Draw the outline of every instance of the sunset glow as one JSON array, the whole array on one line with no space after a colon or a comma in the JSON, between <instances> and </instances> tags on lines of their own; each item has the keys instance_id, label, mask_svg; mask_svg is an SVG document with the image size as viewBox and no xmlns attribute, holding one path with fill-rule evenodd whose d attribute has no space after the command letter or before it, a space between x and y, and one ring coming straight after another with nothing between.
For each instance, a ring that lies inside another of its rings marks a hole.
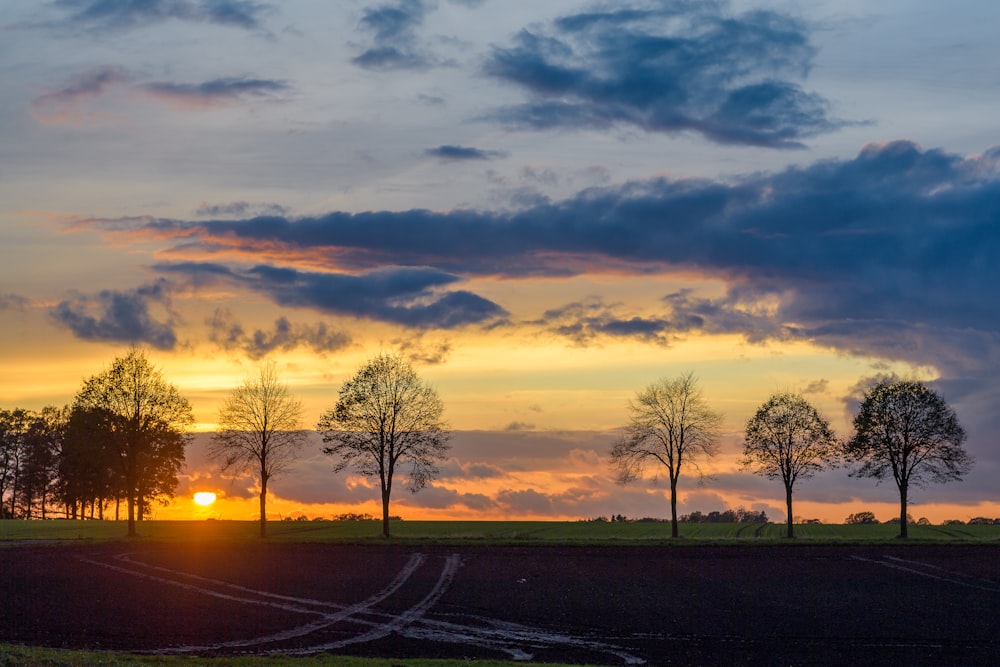
<instances>
[{"instance_id":1,"label":"sunset glow","mask_svg":"<svg viewBox=\"0 0 1000 667\"><path fill-rule=\"evenodd\" d=\"M1000 515L1000 308L1000 135L997 131L1000 3L972 0L957 8L930 0L872 6L835 0L734 2L387 0L382 3L227 3L225 13L155 1L145 10L135 3L13 3L4 15L5 91L0 104L0 409L71 405L82 384L135 344L190 403L194 420L174 495L154 518L253 519L262 483L253 469L227 469L208 453L225 399L250 373L270 362L302 408L309 440L289 466L267 482L267 514L274 519L380 513L378 483L335 468L314 428L357 368L382 351L401 354L440 396L452 444L437 476L415 495L407 490L404 464L392 496L392 513L408 518L581 519L599 516L666 517L670 490L662 471L625 486L616 483L608 459L637 392L660 378L692 372L711 407L723 415L718 457L680 476L681 512L748 508L784 519L783 488L738 466L746 421L773 391L799 392L827 418L839 438L849 438L860 395L877 377L909 377L931 384L959 414L975 464L965 480L911 489L912 513L936 521ZM798 484L794 513L832 523L866 509L887 520L898 497L893 483L854 478L844 466Z\"/></svg>"},{"instance_id":2,"label":"sunset glow","mask_svg":"<svg viewBox=\"0 0 1000 667\"><path fill-rule=\"evenodd\" d=\"M216 502L216 494L211 492L196 492L193 497L194 504L204 507L209 506Z\"/></svg>"}]
</instances>

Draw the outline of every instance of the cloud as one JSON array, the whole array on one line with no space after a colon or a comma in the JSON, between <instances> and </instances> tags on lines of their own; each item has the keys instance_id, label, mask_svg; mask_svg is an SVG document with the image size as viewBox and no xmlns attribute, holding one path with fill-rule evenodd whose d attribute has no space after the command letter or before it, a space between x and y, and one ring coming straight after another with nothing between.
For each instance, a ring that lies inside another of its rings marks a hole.
<instances>
[{"instance_id":1,"label":"cloud","mask_svg":"<svg viewBox=\"0 0 1000 667\"><path fill-rule=\"evenodd\" d=\"M437 64L436 57L417 40L417 29L423 24L426 8L422 0L398 0L393 3L387 3L364 9L359 28L372 34L372 44L352 60L355 65L372 70L426 69Z\"/></svg>"},{"instance_id":2,"label":"cloud","mask_svg":"<svg viewBox=\"0 0 1000 667\"><path fill-rule=\"evenodd\" d=\"M277 304L286 307L310 308L326 313L378 320L412 327L450 329L467 325L494 322L508 314L497 304L465 290L443 291L443 287L461 279L457 276L430 268L402 267L379 269L360 275L308 272L290 268L260 265L243 270L210 263L188 262L156 265L158 270L185 276L196 282L227 279L268 296Z\"/></svg>"},{"instance_id":3,"label":"cloud","mask_svg":"<svg viewBox=\"0 0 1000 667\"><path fill-rule=\"evenodd\" d=\"M275 10L272 5L242 0L144 0L137 2L110 0L58 0L50 5L70 13L61 21L65 26L84 27L96 31L108 31L123 30L157 24L170 20L210 24L252 30L261 29L263 17Z\"/></svg>"},{"instance_id":4,"label":"cloud","mask_svg":"<svg viewBox=\"0 0 1000 667\"><path fill-rule=\"evenodd\" d=\"M531 431L535 429L535 424L531 423L524 422L518 421L512 421L505 426L503 430L508 432L513 431Z\"/></svg>"},{"instance_id":5,"label":"cloud","mask_svg":"<svg viewBox=\"0 0 1000 667\"><path fill-rule=\"evenodd\" d=\"M255 203L243 201L226 203L212 204L201 202L194 215L198 217L208 217L212 218L278 215L287 215L291 212L288 207L275 203Z\"/></svg>"},{"instance_id":6,"label":"cloud","mask_svg":"<svg viewBox=\"0 0 1000 667\"><path fill-rule=\"evenodd\" d=\"M411 335L407 337L393 340L392 344L400 354L414 364L427 365L436 365L445 363L452 350L452 344L450 340L444 339L430 341L426 340L424 335L419 332L415 335Z\"/></svg>"},{"instance_id":7,"label":"cloud","mask_svg":"<svg viewBox=\"0 0 1000 667\"><path fill-rule=\"evenodd\" d=\"M546 311L541 319L534 322L552 333L569 338L578 345L587 346L605 339L633 339L656 345L667 346L686 334L695 332L709 334L741 334L751 342L789 338L792 334L769 314L763 311L753 302L742 302L736 293L717 299L697 298L688 288L665 296L662 301L668 308L657 317L630 315L624 304L607 304L600 297L572 303Z\"/></svg>"},{"instance_id":8,"label":"cloud","mask_svg":"<svg viewBox=\"0 0 1000 667\"><path fill-rule=\"evenodd\" d=\"M215 79L195 84L186 84L170 82L152 82L140 85L139 89L153 98L177 108L188 109L200 109L227 103L249 96L260 98L283 92L289 88L288 84L282 81L244 77L228 77Z\"/></svg>"},{"instance_id":9,"label":"cloud","mask_svg":"<svg viewBox=\"0 0 1000 667\"><path fill-rule=\"evenodd\" d=\"M132 75L123 68L110 66L88 69L60 88L44 94L34 100L32 106L35 117L44 123L65 123L88 119L94 116L80 110L81 106L103 95L110 89L116 86L127 84L132 80Z\"/></svg>"},{"instance_id":10,"label":"cloud","mask_svg":"<svg viewBox=\"0 0 1000 667\"><path fill-rule=\"evenodd\" d=\"M187 252L225 248L251 256L263 252L311 259L358 275L300 273L262 270L238 273L242 281L281 303L428 327L487 321L504 315L499 306L467 292L434 292L466 276L560 276L607 273L640 275L693 271L728 284L726 294L709 300L684 291L664 297L660 313L631 312L599 301L552 309L552 326L585 343L595 336L635 336L666 343L677 331L744 332L752 341L777 337L810 340L855 354L926 364L968 375L1000 367L1000 312L994 307L993 285L1000 284L1000 226L1000 148L965 157L899 141L865 146L857 156L723 180L656 179L588 189L568 198L511 211L390 211L330 214L296 219L276 216L236 220L193 221L144 219L91 221L111 233L184 243Z\"/></svg>"},{"instance_id":11,"label":"cloud","mask_svg":"<svg viewBox=\"0 0 1000 667\"><path fill-rule=\"evenodd\" d=\"M517 490L504 489L497 494L496 501L505 510L513 514L552 515L554 510L552 498L547 494L533 489Z\"/></svg>"},{"instance_id":12,"label":"cloud","mask_svg":"<svg viewBox=\"0 0 1000 667\"><path fill-rule=\"evenodd\" d=\"M453 509L461 507L477 511L488 511L496 507L496 502L486 495L479 493L465 493L430 483L415 494L399 494L394 502L395 506L412 506L433 509Z\"/></svg>"},{"instance_id":13,"label":"cloud","mask_svg":"<svg viewBox=\"0 0 1000 667\"><path fill-rule=\"evenodd\" d=\"M438 158L443 161L491 160L498 158L506 157L507 153L500 151L485 150L472 147L467 147L451 145L442 145L435 148L425 150L424 154L429 156Z\"/></svg>"},{"instance_id":14,"label":"cloud","mask_svg":"<svg viewBox=\"0 0 1000 667\"><path fill-rule=\"evenodd\" d=\"M728 11L728 2L676 2L603 6L557 19L546 28L522 30L508 47L495 47L484 65L485 74L521 88L528 94L528 102L495 110L485 117L516 127L529 129L578 128L604 130L617 126L635 127L648 132L695 132L714 142L782 148L799 147L802 139L841 128L845 122L829 117L827 101L818 94L806 92L788 78L804 78L814 55L806 25L790 16L758 9L735 16Z\"/></svg>"},{"instance_id":15,"label":"cloud","mask_svg":"<svg viewBox=\"0 0 1000 667\"><path fill-rule=\"evenodd\" d=\"M88 111L88 106L117 88L148 97L176 108L187 109L204 109L234 102L247 97L271 97L288 89L289 85L283 81L245 77L225 77L193 84L166 82L135 83L136 76L121 67L105 66L83 71L59 88L41 95L34 100L32 105L34 116L41 122L50 124L102 120L102 113Z\"/></svg>"},{"instance_id":16,"label":"cloud","mask_svg":"<svg viewBox=\"0 0 1000 667\"><path fill-rule=\"evenodd\" d=\"M805 395L812 394L822 394L826 392L829 385L829 381L825 379L820 379L807 383L801 391Z\"/></svg>"},{"instance_id":17,"label":"cloud","mask_svg":"<svg viewBox=\"0 0 1000 667\"><path fill-rule=\"evenodd\" d=\"M613 441L607 432L540 432L458 431L453 433L451 457L443 463L438 479L418 493L399 493L391 505L405 516L407 509L470 510L492 517L565 517L588 518L620 513L632 518L669 516L669 490L665 480L646 480L625 486L614 483L609 468L605 475L602 462ZM347 473L333 474L334 459L321 453L320 435L311 432L310 443L288 471L270 486L279 498L301 503L363 505L379 501L377 483ZM773 521L784 517L782 484L748 472L725 472L715 475L707 487L696 487L694 478L682 475L678 513L719 511L740 506L766 511ZM876 486L872 480L849 477L845 468L826 471L795 486L795 503L854 504L843 516L876 503L896 503L896 490L891 483ZM197 434L187 452L187 469L181 480L180 495L206 489L224 493L229 497L253 499L257 493L251 476L223 477L218 474L218 465L206 457L209 434ZM980 460L965 482L915 488L914 516L923 504L948 503L973 507L992 495L1000 463ZM517 461L529 460L530 480L523 480Z\"/></svg>"},{"instance_id":18,"label":"cloud","mask_svg":"<svg viewBox=\"0 0 1000 667\"><path fill-rule=\"evenodd\" d=\"M301 347L307 348L318 354L323 355L347 347L352 340L346 333L332 329L322 322L313 325L290 322L286 317L275 319L273 331L256 330L252 333L247 333L243 327L227 309L217 309L211 318L206 322L210 329L209 339L224 349L240 351L252 359L260 359L275 351L288 351Z\"/></svg>"},{"instance_id":19,"label":"cloud","mask_svg":"<svg viewBox=\"0 0 1000 667\"><path fill-rule=\"evenodd\" d=\"M104 290L95 295L77 295L61 302L50 311L50 315L56 322L72 331L74 335L83 340L145 343L159 349L173 349L177 342L170 306L170 283L161 280L153 284L126 291ZM158 321L150 313L150 305L159 305L166 313L166 321Z\"/></svg>"},{"instance_id":20,"label":"cloud","mask_svg":"<svg viewBox=\"0 0 1000 667\"><path fill-rule=\"evenodd\" d=\"M30 302L26 297L13 293L0 293L0 310L12 310L23 311Z\"/></svg>"}]
</instances>

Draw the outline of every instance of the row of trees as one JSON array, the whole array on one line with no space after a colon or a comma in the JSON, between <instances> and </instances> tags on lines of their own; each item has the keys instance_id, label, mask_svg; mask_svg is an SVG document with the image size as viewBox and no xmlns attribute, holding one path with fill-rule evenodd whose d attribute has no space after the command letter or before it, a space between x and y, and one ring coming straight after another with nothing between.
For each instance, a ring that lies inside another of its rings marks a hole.
<instances>
[{"instance_id":1,"label":"row of trees","mask_svg":"<svg viewBox=\"0 0 1000 667\"><path fill-rule=\"evenodd\" d=\"M0 412L0 499L4 516L43 517L51 499L64 506L68 516L83 515L87 506L101 515L110 502L127 504L129 536L154 501L166 501L174 494L193 418L190 405L138 349L134 348L104 371L86 380L70 408L47 408L38 413L19 410ZM906 537L908 492L911 485L961 479L972 463L962 446L966 436L954 412L937 393L916 381L882 381L866 392L854 421L854 434L839 442L826 419L800 395L782 391L771 396L746 423L742 467L784 483L788 537L793 537L792 497L795 484L822 470L845 463L856 464L852 475L880 480L892 477L900 493L900 535ZM409 488L415 492L435 477L449 447L441 399L399 355L380 354L363 365L339 390L337 404L322 415L316 426L338 473L349 468L380 483L383 535L389 536L389 511L394 479L404 467ZM692 373L652 383L629 403L631 419L610 455L617 479L624 484L641 477L650 463L665 468L669 479L672 535L678 536L677 491L682 471L698 468L705 458L717 455L721 415L710 408ZM303 406L280 381L272 363L231 392L219 412L218 427L209 452L224 472L250 472L259 486L260 536L266 536L266 499L269 483L288 468L306 442L307 432L301 428Z\"/></svg>"},{"instance_id":2,"label":"row of trees","mask_svg":"<svg viewBox=\"0 0 1000 667\"><path fill-rule=\"evenodd\" d=\"M780 391L767 399L746 424L741 467L783 483L787 510L787 537L794 536L792 502L794 485L820 471L843 464L854 465L851 476L894 480L900 497L900 537L907 537L909 488L914 485L959 480L971 469L972 460L963 447L966 435L956 415L941 396L920 382L909 380L884 380L871 387L865 394L853 421L854 433L843 442L837 439L828 422L802 395ZM665 467L670 482L672 535L678 537L677 486L682 470L692 468L700 474L699 462L717 454L721 415L710 408L692 373L673 378L664 378L639 392L630 404L631 420L624 435L611 451L611 461L621 484L640 478L650 463Z\"/></svg>"},{"instance_id":3,"label":"row of trees","mask_svg":"<svg viewBox=\"0 0 1000 667\"><path fill-rule=\"evenodd\" d=\"M126 502L129 535L135 535L135 524L156 500L165 501L173 494L185 456L186 428L194 421L190 405L171 384L166 382L141 351L135 349L115 360L108 369L86 380L70 407L47 407L37 413L18 409L0 413L0 498L9 496L9 504L4 504L3 517L46 518L50 505L62 506L67 517L84 517L89 506L91 518L96 510L99 517L113 501L117 519L122 499Z\"/></svg>"},{"instance_id":4,"label":"row of trees","mask_svg":"<svg viewBox=\"0 0 1000 667\"><path fill-rule=\"evenodd\" d=\"M136 525L155 501L168 502L176 488L193 418L191 406L174 385L166 382L141 349L133 348L104 371L86 380L69 408L46 408L38 413L22 410L0 411L0 518L45 518L48 507L60 504L68 517L99 516L114 502L116 519L122 499L127 505L128 535L136 535ZM341 386L335 406L321 416L317 428L327 446L322 450L336 459L335 472L351 468L368 477L379 478L381 489L383 534L389 536L390 499L397 472L406 467L408 486L416 492L435 476L447 450L449 436L442 421L443 405L435 391L423 383L407 362L397 355L379 354ZM270 481L285 471L307 441L307 431L301 427L303 408L279 380L274 364L268 364L230 393L221 409L209 453L219 464L222 472L250 472L259 486L260 536L266 537L266 499Z\"/></svg>"}]
</instances>

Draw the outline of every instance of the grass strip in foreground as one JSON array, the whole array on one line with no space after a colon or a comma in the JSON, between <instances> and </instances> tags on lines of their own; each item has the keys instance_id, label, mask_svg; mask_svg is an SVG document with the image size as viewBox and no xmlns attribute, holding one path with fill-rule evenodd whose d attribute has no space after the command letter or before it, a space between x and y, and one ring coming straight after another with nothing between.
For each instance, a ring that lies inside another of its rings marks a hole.
<instances>
[{"instance_id":1,"label":"grass strip in foreground","mask_svg":"<svg viewBox=\"0 0 1000 667\"><path fill-rule=\"evenodd\" d=\"M394 521L391 526L392 536L388 541L382 538L380 521L275 521L268 524L268 543L434 543L454 545L572 544L585 545L617 544L640 545L676 545L706 543L716 544L731 543L743 545L793 543L826 544L887 542L898 543L898 526L890 524L846 525L840 524L796 524L794 540L785 539L785 524L739 524L707 523L681 524L681 539L671 539L669 523L645 522L530 521ZM0 520L0 542L27 543L121 542L126 540L126 522L57 520L43 521ZM138 524L136 542L186 543L195 542L260 543L257 521L203 520L199 521L145 521ZM1000 525L917 526L911 525L908 543L1000 543Z\"/></svg>"},{"instance_id":2,"label":"grass strip in foreground","mask_svg":"<svg viewBox=\"0 0 1000 667\"><path fill-rule=\"evenodd\" d=\"M536 663L482 660L390 659L364 658L348 656L326 655L307 657L263 657L255 656L224 658L195 658L188 656L151 656L106 652L93 652L31 647L9 644L0 644L0 667L76 667L80 666L111 667L353 667L467 667L471 665L478 667L541 667ZM545 667L570 667L566 665L546 664Z\"/></svg>"}]
</instances>

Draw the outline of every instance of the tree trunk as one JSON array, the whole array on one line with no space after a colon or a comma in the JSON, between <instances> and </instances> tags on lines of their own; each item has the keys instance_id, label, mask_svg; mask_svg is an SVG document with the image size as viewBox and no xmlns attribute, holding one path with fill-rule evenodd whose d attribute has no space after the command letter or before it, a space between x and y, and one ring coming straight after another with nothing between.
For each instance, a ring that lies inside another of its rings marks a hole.
<instances>
[{"instance_id":1,"label":"tree trunk","mask_svg":"<svg viewBox=\"0 0 1000 667\"><path fill-rule=\"evenodd\" d=\"M899 538L908 538L907 511L907 484L903 484L899 486L900 494L900 531Z\"/></svg>"},{"instance_id":2,"label":"tree trunk","mask_svg":"<svg viewBox=\"0 0 1000 667\"><path fill-rule=\"evenodd\" d=\"M128 530L127 534L130 538L136 536L135 519L135 500L132 493L130 492L127 497L127 512Z\"/></svg>"},{"instance_id":3,"label":"tree trunk","mask_svg":"<svg viewBox=\"0 0 1000 667\"><path fill-rule=\"evenodd\" d=\"M383 488L382 493L382 514L383 518L382 520L383 526L382 530L384 538L390 538L389 507L390 493L387 489Z\"/></svg>"},{"instance_id":4,"label":"tree trunk","mask_svg":"<svg viewBox=\"0 0 1000 667\"><path fill-rule=\"evenodd\" d=\"M677 514L677 480L671 475L671 537L675 538L679 537L679 530Z\"/></svg>"},{"instance_id":5,"label":"tree trunk","mask_svg":"<svg viewBox=\"0 0 1000 667\"><path fill-rule=\"evenodd\" d=\"M786 500L787 522L787 538L794 538L793 525L792 500L792 489L790 485L786 485Z\"/></svg>"},{"instance_id":6,"label":"tree trunk","mask_svg":"<svg viewBox=\"0 0 1000 667\"><path fill-rule=\"evenodd\" d=\"M260 525L260 538L262 539L266 538L267 534L266 509L267 477L262 476L261 490L259 499L260 515L259 521Z\"/></svg>"}]
</instances>

